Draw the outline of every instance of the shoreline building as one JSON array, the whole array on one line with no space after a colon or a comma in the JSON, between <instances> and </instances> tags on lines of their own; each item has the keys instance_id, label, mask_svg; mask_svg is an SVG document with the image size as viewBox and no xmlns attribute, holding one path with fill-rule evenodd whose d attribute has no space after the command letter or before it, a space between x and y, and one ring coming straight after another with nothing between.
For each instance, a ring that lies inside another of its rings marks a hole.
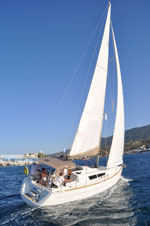
<instances>
[{"instance_id":1,"label":"shoreline building","mask_svg":"<svg viewBox=\"0 0 150 226\"><path fill-rule=\"evenodd\" d=\"M18 166L29 165L35 163L39 162L38 161L38 153L27 153L23 155L0 155L0 166Z\"/></svg>"}]
</instances>

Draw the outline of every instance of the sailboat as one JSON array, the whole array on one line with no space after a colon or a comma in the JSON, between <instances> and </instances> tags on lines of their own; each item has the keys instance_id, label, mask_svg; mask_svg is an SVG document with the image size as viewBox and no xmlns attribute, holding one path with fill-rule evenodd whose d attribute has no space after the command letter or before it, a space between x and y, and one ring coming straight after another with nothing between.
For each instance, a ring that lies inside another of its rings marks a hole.
<instances>
[{"instance_id":1,"label":"sailboat","mask_svg":"<svg viewBox=\"0 0 150 226\"><path fill-rule=\"evenodd\" d=\"M62 204L73 201L84 199L105 191L115 185L120 180L123 168L124 135L124 106L122 82L119 59L117 49L114 32L111 21L111 4L109 1L103 36L91 84L85 105L73 143L70 151L68 154L69 159L77 159L97 157L97 162L95 167L83 166L78 167L71 161L62 161L47 157L40 158L40 162L60 170L66 168L66 169L70 168L71 170L70 181L65 184L58 187L54 187L44 186L38 183L29 176L26 177L21 187L21 196L24 201L31 206L50 206ZM113 138L106 167L99 166L99 158L100 142L102 134L102 127L104 116L104 110L106 87L107 82L109 49L110 30L111 28L113 41L116 62L117 80L117 98L116 115Z\"/></svg>"}]
</instances>

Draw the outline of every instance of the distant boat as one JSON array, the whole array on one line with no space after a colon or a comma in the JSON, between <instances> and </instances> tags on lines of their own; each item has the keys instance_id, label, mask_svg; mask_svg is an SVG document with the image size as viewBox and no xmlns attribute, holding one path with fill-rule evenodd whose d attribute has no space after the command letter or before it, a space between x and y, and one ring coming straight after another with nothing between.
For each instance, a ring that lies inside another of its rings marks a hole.
<instances>
[{"instance_id":1,"label":"distant boat","mask_svg":"<svg viewBox=\"0 0 150 226\"><path fill-rule=\"evenodd\" d=\"M29 176L25 178L21 188L21 197L26 203L32 206L49 206L61 204L77 200L84 199L105 191L115 185L120 180L122 172L123 166L124 136L124 107L122 83L119 60L115 38L113 28L111 22L111 4L109 1L105 26L101 44L91 84L88 95L80 121L74 140L72 147L67 156L71 159L77 159L97 157L97 162L95 167L83 166L79 167L72 165L71 161L62 161L62 163L56 158L56 162L48 157L41 158L41 162L51 166L57 169L72 168L71 178L71 182L66 183L66 185L62 185L58 187L47 187L39 184ZM117 75L117 97L116 118L115 122L114 133L107 165L106 167L99 167L99 156L100 144L104 114L104 108L106 88L108 69L109 44L110 28L111 26L116 61Z\"/></svg>"}]
</instances>

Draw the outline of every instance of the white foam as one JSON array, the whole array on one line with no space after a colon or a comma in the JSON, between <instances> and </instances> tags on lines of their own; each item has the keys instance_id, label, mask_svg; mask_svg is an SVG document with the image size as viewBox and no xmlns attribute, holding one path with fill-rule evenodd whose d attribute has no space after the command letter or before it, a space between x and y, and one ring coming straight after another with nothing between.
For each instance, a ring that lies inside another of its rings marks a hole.
<instances>
[{"instance_id":1,"label":"white foam","mask_svg":"<svg viewBox=\"0 0 150 226\"><path fill-rule=\"evenodd\" d=\"M35 207L31 209L22 213L20 213L20 216L22 216L34 211L40 208L41 207Z\"/></svg>"},{"instance_id":2,"label":"white foam","mask_svg":"<svg viewBox=\"0 0 150 226\"><path fill-rule=\"evenodd\" d=\"M125 182L130 182L134 180L130 178L126 178L122 176L121 175L121 180Z\"/></svg>"}]
</instances>

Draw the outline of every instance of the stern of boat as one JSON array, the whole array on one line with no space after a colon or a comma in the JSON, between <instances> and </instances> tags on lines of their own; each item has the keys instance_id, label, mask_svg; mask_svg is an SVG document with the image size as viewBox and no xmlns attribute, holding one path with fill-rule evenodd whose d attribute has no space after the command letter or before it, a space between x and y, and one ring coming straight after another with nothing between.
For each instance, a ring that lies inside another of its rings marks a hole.
<instances>
[{"instance_id":1,"label":"stern of boat","mask_svg":"<svg viewBox=\"0 0 150 226\"><path fill-rule=\"evenodd\" d=\"M24 202L31 206L43 206L45 201L51 194L51 190L37 184L33 181L32 180L30 177L26 177L23 182L21 187L20 194Z\"/></svg>"}]
</instances>

